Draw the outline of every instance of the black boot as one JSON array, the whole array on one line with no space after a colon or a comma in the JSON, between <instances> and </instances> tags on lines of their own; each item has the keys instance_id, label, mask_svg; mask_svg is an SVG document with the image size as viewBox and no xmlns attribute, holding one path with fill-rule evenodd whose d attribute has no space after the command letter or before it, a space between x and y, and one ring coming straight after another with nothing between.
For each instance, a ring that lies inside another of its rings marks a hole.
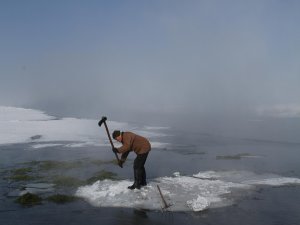
<instances>
[{"instance_id":1,"label":"black boot","mask_svg":"<svg viewBox=\"0 0 300 225\"><path fill-rule=\"evenodd\" d=\"M141 187L138 176L139 171L136 169L134 171L134 181L133 185L129 186L128 185L128 189L132 189L130 190L136 189L140 189Z\"/></svg>"},{"instance_id":2,"label":"black boot","mask_svg":"<svg viewBox=\"0 0 300 225\"><path fill-rule=\"evenodd\" d=\"M129 186L128 185L128 189L132 189L130 190L136 189L140 189L141 187L142 186L136 183L138 182L134 182L133 185Z\"/></svg>"},{"instance_id":3,"label":"black boot","mask_svg":"<svg viewBox=\"0 0 300 225\"><path fill-rule=\"evenodd\" d=\"M146 186L147 185L146 178L146 172L144 167L142 171L141 185L142 186Z\"/></svg>"}]
</instances>

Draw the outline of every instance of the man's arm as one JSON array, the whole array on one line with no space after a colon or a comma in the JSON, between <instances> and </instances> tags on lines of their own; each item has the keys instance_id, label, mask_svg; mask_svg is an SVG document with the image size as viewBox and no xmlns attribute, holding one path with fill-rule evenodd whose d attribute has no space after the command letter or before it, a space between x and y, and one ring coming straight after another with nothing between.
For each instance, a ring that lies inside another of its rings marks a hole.
<instances>
[{"instance_id":1,"label":"man's arm","mask_svg":"<svg viewBox=\"0 0 300 225\"><path fill-rule=\"evenodd\" d=\"M128 152L124 152L121 156L121 161L125 162L130 152L131 151L126 151Z\"/></svg>"},{"instance_id":2,"label":"man's arm","mask_svg":"<svg viewBox=\"0 0 300 225\"><path fill-rule=\"evenodd\" d=\"M124 134L123 139L123 144L122 146L118 148L118 152L121 153L129 152L131 149L131 143L132 137L128 135L126 137Z\"/></svg>"}]
</instances>

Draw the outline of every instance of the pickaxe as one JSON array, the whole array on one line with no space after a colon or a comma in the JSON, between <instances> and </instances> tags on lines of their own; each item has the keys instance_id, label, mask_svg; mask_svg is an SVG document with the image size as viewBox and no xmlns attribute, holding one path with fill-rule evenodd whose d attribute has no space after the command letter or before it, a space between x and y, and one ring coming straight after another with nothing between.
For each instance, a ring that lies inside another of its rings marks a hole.
<instances>
[{"instance_id":1,"label":"pickaxe","mask_svg":"<svg viewBox=\"0 0 300 225\"><path fill-rule=\"evenodd\" d=\"M106 123L107 117L104 116L98 123L99 126L101 127L102 124L104 123L104 124L108 137L109 138L112 149L113 150L115 148L110 135L108 128ZM118 164L122 169L122 164L116 152L113 151L115 155L118 162Z\"/></svg>"}]
</instances>

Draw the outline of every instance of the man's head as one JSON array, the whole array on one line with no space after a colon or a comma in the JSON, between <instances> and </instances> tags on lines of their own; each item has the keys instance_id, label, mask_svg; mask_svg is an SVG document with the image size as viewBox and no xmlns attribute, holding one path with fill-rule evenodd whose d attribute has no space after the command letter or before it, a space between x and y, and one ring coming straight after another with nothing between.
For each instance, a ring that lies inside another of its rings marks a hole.
<instances>
[{"instance_id":1,"label":"man's head","mask_svg":"<svg viewBox=\"0 0 300 225\"><path fill-rule=\"evenodd\" d=\"M120 130L117 130L113 131L113 135L112 133L113 139L114 139L120 142L122 141L122 137L121 132Z\"/></svg>"}]
</instances>

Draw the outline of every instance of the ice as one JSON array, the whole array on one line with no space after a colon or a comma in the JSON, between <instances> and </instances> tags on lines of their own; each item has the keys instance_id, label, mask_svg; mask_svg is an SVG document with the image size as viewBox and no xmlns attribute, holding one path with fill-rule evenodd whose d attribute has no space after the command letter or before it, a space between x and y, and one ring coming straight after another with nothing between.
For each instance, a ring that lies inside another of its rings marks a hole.
<instances>
[{"instance_id":1,"label":"ice","mask_svg":"<svg viewBox=\"0 0 300 225\"><path fill-rule=\"evenodd\" d=\"M176 177L179 177L180 176L180 172L175 172L172 174Z\"/></svg>"},{"instance_id":2,"label":"ice","mask_svg":"<svg viewBox=\"0 0 300 225\"><path fill-rule=\"evenodd\" d=\"M149 190L154 189L150 185L147 189L137 190L132 191L127 188L129 186L133 183L127 180L121 181L117 181L105 180L103 181L98 181L92 185L80 187L76 193L77 196L82 197L88 200L91 204L95 206L110 207L130 207L134 208L137 207L155 209L153 208L158 208L160 203L155 193L155 198L150 198L154 192Z\"/></svg>"},{"instance_id":3,"label":"ice","mask_svg":"<svg viewBox=\"0 0 300 225\"><path fill-rule=\"evenodd\" d=\"M220 175L219 175L214 171L208 171L204 172L199 172L198 174L194 174L193 176L198 178L207 179L215 179L220 177Z\"/></svg>"},{"instance_id":4,"label":"ice","mask_svg":"<svg viewBox=\"0 0 300 225\"><path fill-rule=\"evenodd\" d=\"M31 146L33 147L31 148L38 149L45 148L54 147L61 146L64 144L36 144Z\"/></svg>"},{"instance_id":5,"label":"ice","mask_svg":"<svg viewBox=\"0 0 300 225\"><path fill-rule=\"evenodd\" d=\"M187 201L187 203L188 207L189 207L194 211L201 211L205 209L209 206L209 203L206 198L199 195L198 195L197 199L195 199Z\"/></svg>"},{"instance_id":6,"label":"ice","mask_svg":"<svg viewBox=\"0 0 300 225\"><path fill-rule=\"evenodd\" d=\"M253 180L247 181L248 184L259 185L265 185L276 186L280 186L292 184L300 184L300 179L296 178L286 177L276 177L278 178L273 178L258 180Z\"/></svg>"},{"instance_id":7,"label":"ice","mask_svg":"<svg viewBox=\"0 0 300 225\"><path fill-rule=\"evenodd\" d=\"M48 115L41 111L36 110L10 107L6 107L0 106L0 144L29 143L34 142L33 148L38 149L54 146L58 146L58 142L72 142L65 145L67 147L99 146L110 145L107 136L106 131L98 126L98 120L71 118L64 118L58 119ZM115 129L125 131L129 130L145 136L151 140L156 137L159 137L164 135L161 130L157 131L153 129L141 129L127 123L112 121L107 121L111 133ZM158 148L162 148L168 144L153 141L153 147Z\"/></svg>"},{"instance_id":8,"label":"ice","mask_svg":"<svg viewBox=\"0 0 300 225\"><path fill-rule=\"evenodd\" d=\"M21 196L27 193L36 194L40 194L52 192L54 191L54 184L42 183L32 183L26 185L20 189L16 189L11 191L7 194L7 196L12 197L16 197Z\"/></svg>"},{"instance_id":9,"label":"ice","mask_svg":"<svg viewBox=\"0 0 300 225\"><path fill-rule=\"evenodd\" d=\"M259 185L266 185L279 186L292 184L299 185L300 179L296 178L283 177L273 174L256 174L250 171L204 171L192 176L183 176L178 172L174 172L174 176L166 177L161 177L150 181L147 186L139 190L132 191L126 188L133 183L128 180L116 181L107 180L94 182L94 184L80 187L76 192L76 196L83 198L91 204L98 207L113 207L140 208L152 210L161 210L164 205L157 189L158 184L166 201L169 206L166 210L173 211L200 211L209 208L223 207L232 204L237 196L236 193L249 193L244 190L252 191Z\"/></svg>"}]
</instances>

